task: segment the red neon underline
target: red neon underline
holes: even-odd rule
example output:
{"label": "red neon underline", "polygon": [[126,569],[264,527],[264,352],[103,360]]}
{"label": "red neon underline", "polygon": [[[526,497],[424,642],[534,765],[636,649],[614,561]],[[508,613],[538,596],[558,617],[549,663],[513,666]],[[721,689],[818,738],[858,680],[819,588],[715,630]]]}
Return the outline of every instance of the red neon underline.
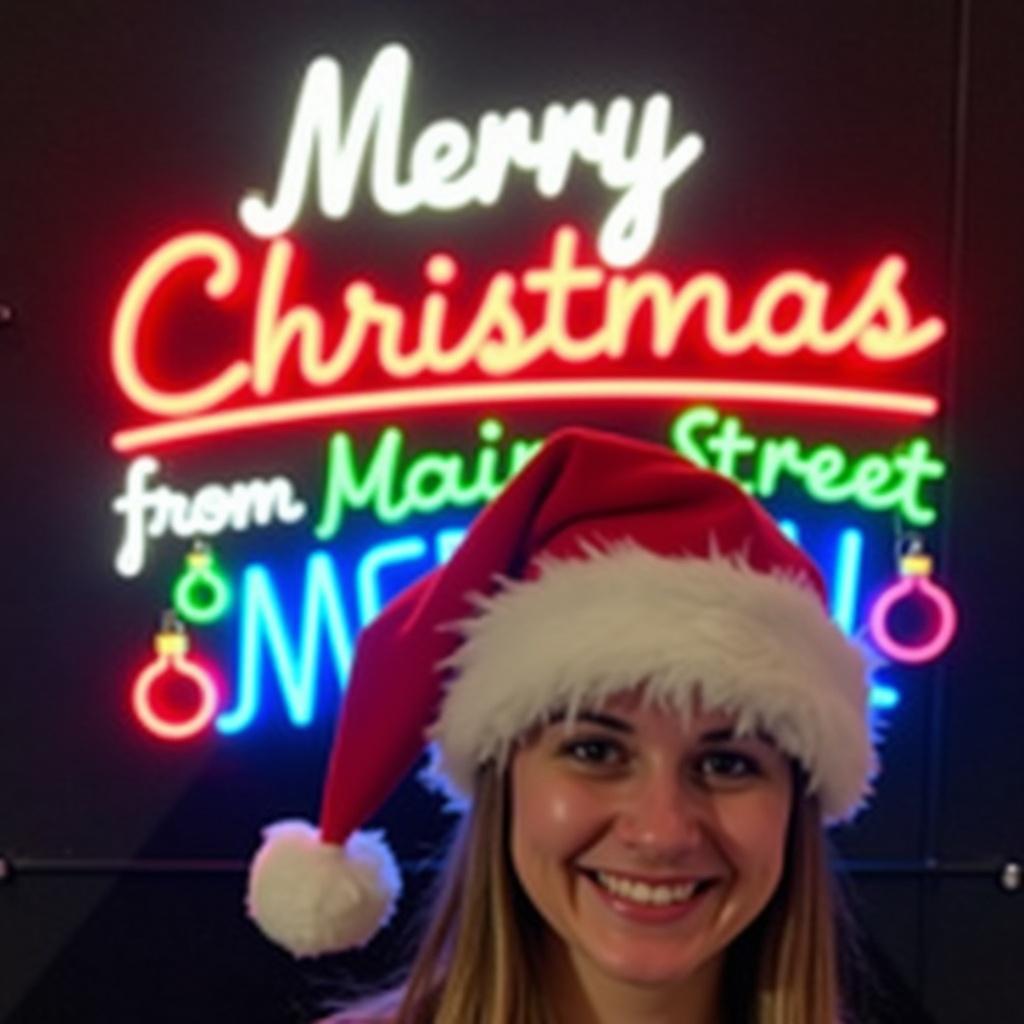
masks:
{"label": "red neon underline", "polygon": [[112,448],[120,452],[150,449],[176,441],[342,415],[355,416],[398,411],[496,403],[594,399],[621,401],[648,399],[728,399],[764,403],[864,410],[919,417],[932,417],[940,407],[937,399],[927,394],[791,383],[769,383],[706,379],[577,379],[468,384],[379,390],[355,394],[272,402],[117,431],[112,438]]}

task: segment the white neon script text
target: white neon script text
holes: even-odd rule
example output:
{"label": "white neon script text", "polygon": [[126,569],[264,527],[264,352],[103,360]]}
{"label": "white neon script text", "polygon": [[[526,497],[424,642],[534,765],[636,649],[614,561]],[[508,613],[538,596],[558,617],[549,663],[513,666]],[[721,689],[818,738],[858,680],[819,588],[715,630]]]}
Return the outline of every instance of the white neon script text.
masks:
{"label": "white neon script text", "polygon": [[602,184],[619,195],[601,226],[597,247],[609,266],[631,266],[644,257],[654,240],[660,223],[664,194],[701,155],[704,145],[700,136],[690,131],[671,145],[672,100],[664,93],[650,94],[637,113],[633,100],[616,96],[601,113],[593,102],[549,103],[537,118],[519,106],[504,113],[489,111],[480,115],[475,132],[455,118],[441,118],[423,127],[412,144],[405,181],[401,174],[402,137],[412,60],[406,47],[391,43],[376,53],[345,118],[340,62],[323,56],[310,63],[302,83],[273,200],[255,191],[242,199],[237,210],[242,225],[256,237],[272,237],[290,229],[299,216],[315,167],[321,213],[329,219],[342,219],[350,211],[363,167],[372,146],[372,158],[366,175],[371,196],[381,211],[403,216],[423,207],[450,212],[474,204],[491,207],[500,199],[511,169],[531,175],[538,194],[550,200],[565,189],[574,160],[593,166]]}
{"label": "white neon script text", "polygon": [[130,461],[126,472],[124,491],[111,502],[114,512],[124,517],[122,540],[115,558],[115,568],[120,575],[130,577],[138,575],[145,566],[147,540],[170,533],[180,538],[217,535],[227,530],[241,532],[275,523],[293,524],[304,518],[307,510],[305,504],[296,497],[292,481],[286,477],[255,478],[228,484],[208,483],[191,495],[164,484],[148,487],[150,479],[158,473],[160,465],[155,457],[144,455]]}

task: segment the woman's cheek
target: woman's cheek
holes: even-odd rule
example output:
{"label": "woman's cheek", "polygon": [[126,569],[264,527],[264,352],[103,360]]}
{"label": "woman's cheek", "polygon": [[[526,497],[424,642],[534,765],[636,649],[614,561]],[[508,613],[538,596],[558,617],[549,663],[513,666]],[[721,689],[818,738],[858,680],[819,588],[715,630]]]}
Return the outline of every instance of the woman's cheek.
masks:
{"label": "woman's cheek", "polygon": [[549,774],[544,779],[531,772],[514,773],[513,823],[516,839],[523,844],[529,844],[568,856],[601,830],[601,822],[609,817],[608,801],[599,797],[586,783]]}
{"label": "woman's cheek", "polygon": [[780,793],[767,800],[763,794],[757,799],[735,805],[727,817],[720,817],[720,842],[724,851],[734,863],[745,864],[759,874],[778,879],[782,874],[791,801],[788,793]]}

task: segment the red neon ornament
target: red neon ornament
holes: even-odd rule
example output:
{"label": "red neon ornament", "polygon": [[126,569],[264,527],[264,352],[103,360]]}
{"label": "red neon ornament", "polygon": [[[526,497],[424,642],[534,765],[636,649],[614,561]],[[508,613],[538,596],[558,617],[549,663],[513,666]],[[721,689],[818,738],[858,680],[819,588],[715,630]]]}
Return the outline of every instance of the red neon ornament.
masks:
{"label": "red neon ornament", "polygon": [[[164,740],[179,741],[191,738],[207,728],[216,714],[219,700],[218,690],[211,674],[188,657],[189,644],[184,626],[173,612],[166,612],[162,618],[161,627],[154,639],[155,658],[140,671],[132,686],[131,700],[133,711],[143,726],[154,735]],[[185,680],[195,688],[198,699],[195,711],[187,718],[171,721],[156,706],[156,690],[178,679]]]}
{"label": "red neon ornament", "polygon": [[[945,334],[945,324],[937,315],[915,322],[901,287],[908,265],[900,255],[888,254],[877,263],[860,295],[840,319],[831,308],[832,285],[801,270],[785,270],[765,282],[745,309],[739,311],[731,286],[720,274],[704,271],[677,282],[654,270],[626,274],[579,257],[579,230],[565,225],[555,232],[546,264],[496,272],[469,301],[471,314],[457,330],[448,322],[453,290],[462,276],[452,255],[432,253],[422,266],[427,292],[410,310],[386,299],[366,280],[349,280],[341,289],[342,322],[329,327],[323,314],[308,303],[290,301],[296,249],[285,237],[272,240],[264,250],[246,351],[208,379],[176,391],[163,384],[139,350],[164,345],[150,307],[163,288],[191,264],[210,268],[204,283],[207,298],[215,304],[234,295],[242,278],[239,250],[226,238],[209,232],[191,232],[173,238],[153,252],[132,277],[116,310],[111,337],[112,370],[124,394],[137,408],[162,419],[206,418],[205,423],[229,424],[231,413],[241,413],[248,426],[259,424],[258,407],[276,411],[266,422],[282,422],[337,414],[355,395],[351,376],[359,366],[398,384],[420,380],[432,383],[471,373],[481,388],[521,375],[542,360],[577,369],[600,360],[604,365],[627,362],[631,354],[678,363],[685,335],[698,335],[718,355],[731,360],[753,351],[782,360],[806,353],[826,360],[853,348],[868,362],[888,363],[908,359],[932,347]],[[572,311],[581,300],[601,312],[599,324],[587,335],[574,334]],[[814,404],[843,405],[861,389],[810,388]],[[293,361],[300,381],[314,393],[310,398],[281,395],[286,363]],[[368,413],[407,407],[385,387]],[[873,391],[874,398],[859,408],[886,408],[887,391]],[[560,397],[597,397],[593,390],[574,396],[569,383],[559,379]],[[929,396],[916,396],[915,413],[936,402]],[[735,397],[704,389],[692,398]],[[759,385],[753,401],[771,394],[771,385]],[[115,445],[120,450],[138,447],[121,435]],[[637,322],[650,323],[638,341]],[[605,376],[599,380],[617,386],[626,382]],[[428,405],[421,394],[414,407]],[[320,413],[316,401],[328,403]]]}
{"label": "red neon ornament", "polygon": [[[945,651],[955,635],[957,623],[957,613],[954,603],[946,591],[931,580],[933,560],[924,550],[923,542],[917,537],[911,539],[908,550],[899,557],[900,579],[880,594],[869,612],[869,631],[876,646],[892,660],[908,664],[921,664],[935,659]],[[889,627],[889,619],[896,606],[905,601],[923,601],[933,606],[934,622],[930,634],[912,643],[897,641]]]}

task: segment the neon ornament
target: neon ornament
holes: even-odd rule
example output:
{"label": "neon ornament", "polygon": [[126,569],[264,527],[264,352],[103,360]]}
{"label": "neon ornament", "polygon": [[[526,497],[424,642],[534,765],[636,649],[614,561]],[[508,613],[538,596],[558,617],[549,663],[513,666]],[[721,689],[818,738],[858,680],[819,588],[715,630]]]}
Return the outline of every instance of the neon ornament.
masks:
{"label": "neon ornament", "polygon": [[[150,733],[163,740],[180,741],[192,738],[208,727],[213,720],[219,703],[218,689],[211,674],[189,657],[189,642],[184,626],[173,612],[166,612],[154,640],[155,658],[140,671],[132,686],[131,705],[138,720]],[[156,707],[156,694],[158,689],[177,680],[184,680],[195,689],[197,700],[195,711],[186,718],[171,720]]]}
{"label": "neon ornament", "polygon": [[[924,550],[923,542],[918,538],[912,538],[908,550],[899,557],[900,579],[881,593],[874,603],[869,614],[869,632],[878,649],[892,660],[907,664],[921,664],[934,660],[946,650],[955,635],[958,617],[954,603],[947,592],[931,580],[933,560]],[[904,601],[922,601],[932,606],[934,623],[929,634],[918,638],[912,644],[894,638],[888,621],[896,607]]]}
{"label": "neon ornament", "polygon": [[174,585],[172,593],[173,603],[180,617],[189,622],[204,625],[218,621],[229,609],[232,597],[231,587],[225,575],[218,565],[212,550],[207,543],[196,540],[185,558],[185,568]]}

